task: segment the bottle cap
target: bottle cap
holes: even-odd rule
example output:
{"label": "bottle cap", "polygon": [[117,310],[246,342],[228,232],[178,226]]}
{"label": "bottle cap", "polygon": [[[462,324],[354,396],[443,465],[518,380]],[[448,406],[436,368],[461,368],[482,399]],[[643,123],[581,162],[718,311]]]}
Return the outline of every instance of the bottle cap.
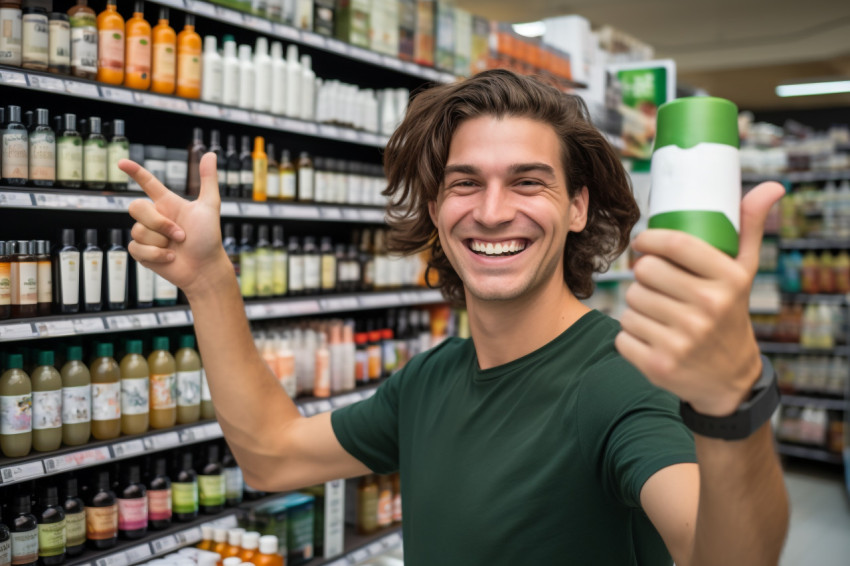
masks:
{"label": "bottle cap", "polygon": [[212,525],[206,524],[201,525],[202,540],[213,540],[214,532],[215,529]]}
{"label": "bottle cap", "polygon": [[225,558],[223,562],[223,566],[239,566],[242,562],[241,558],[236,556],[232,556],[232,557]]}
{"label": "bottle cap", "polygon": [[51,350],[40,351],[38,357],[38,366],[54,366],[54,352]]}
{"label": "bottle cap", "polygon": [[168,351],[170,345],[168,337],[161,336],[157,336],[153,338],[153,350],[163,350]]}
{"label": "bottle cap", "polygon": [[93,116],[88,120],[89,128],[89,134],[91,135],[102,134],[102,122],[100,117]]}
{"label": "bottle cap", "polygon": [[394,338],[394,334],[392,329],[387,328],[380,331],[381,335],[381,339],[386,340],[391,340]]}
{"label": "bottle cap", "polygon": [[255,531],[250,531],[242,534],[242,548],[248,550],[254,550],[258,548],[260,533]]}
{"label": "bottle cap", "polygon": [[7,362],[7,369],[23,369],[23,358],[21,354],[9,354]]}
{"label": "bottle cap", "polygon": [[269,225],[260,225],[258,228],[258,245],[260,241],[267,242],[269,237]]}
{"label": "bottle cap", "polygon": [[381,332],[378,330],[368,331],[368,338],[370,342],[378,342],[381,338]]}
{"label": "bottle cap", "polygon": [[97,246],[97,229],[86,229],[85,234],[85,244],[90,245]]}
{"label": "bottle cap", "polygon": [[204,38],[204,53],[217,53],[217,40],[216,36],[212,35],[206,35]]}
{"label": "bottle cap", "polygon": [[254,154],[265,153],[265,139],[261,136],[256,136],[254,140]]}
{"label": "bottle cap", "polygon": [[49,123],[49,110],[44,108],[37,108],[36,111],[36,125],[42,125],[47,126]]}
{"label": "bottle cap", "polygon": [[125,123],[123,119],[114,119],[112,125],[112,129],[113,137],[125,137]]}
{"label": "bottle cap", "polygon": [[227,542],[232,546],[237,546],[237,547],[241,545],[242,534],[247,530],[243,528],[233,528],[228,530],[227,537]]}
{"label": "bottle cap", "polygon": [[110,343],[99,343],[96,348],[96,357],[100,358],[103,357],[113,357],[113,345]]}
{"label": "bottle cap", "polygon": [[186,14],[185,17],[184,22],[184,26],[187,26],[186,27],[190,26],[194,27],[195,23],[195,18],[193,14]]}
{"label": "bottle cap", "polygon": [[241,238],[243,241],[250,242],[253,237],[253,226],[249,224],[241,224]]}
{"label": "bottle cap", "polygon": [[265,535],[260,537],[259,542],[259,549],[261,554],[278,554],[278,537],[274,535]]}
{"label": "bottle cap", "polygon": [[192,334],[188,334],[180,336],[180,348],[195,348],[195,338]]}
{"label": "bottle cap", "polygon": [[218,543],[222,543],[227,542],[228,536],[227,529],[223,528],[214,528],[214,535],[213,540]]}
{"label": "bottle cap", "polygon": [[142,355],[142,340],[128,340],[126,344],[126,354],[135,354]]}
{"label": "bottle cap", "polygon": [[49,242],[45,240],[36,240],[35,243],[36,255],[44,255],[49,253]]}
{"label": "bottle cap", "polygon": [[73,229],[62,229],[62,246],[75,246],[75,234]]}
{"label": "bottle cap", "polygon": [[14,105],[9,105],[7,110],[8,118],[8,123],[17,122],[21,122],[21,107]]}
{"label": "bottle cap", "polygon": [[284,238],[284,231],[283,226],[278,224],[272,227],[272,236],[274,241],[278,241],[282,242]]}
{"label": "bottle cap", "polygon": [[159,20],[166,20],[166,22],[169,18],[169,9],[166,7],[161,7],[159,11]]}
{"label": "bottle cap", "polygon": [[82,346],[69,346],[67,352],[66,359],[69,361],[82,361]]}
{"label": "bottle cap", "polygon": [[122,246],[122,242],[123,238],[122,231],[121,229],[110,229],[110,243],[114,246]]}
{"label": "bottle cap", "polygon": [[77,119],[75,114],[71,113],[65,113],[64,116],[64,129],[70,131],[75,131],[77,126]]}
{"label": "bottle cap", "polygon": [[655,140],[654,151],[673,144],[686,150],[700,143],[716,143],[739,147],[738,126],[737,118],[738,112],[737,106],[729,100],[715,97],[684,97],[665,103],[658,108],[657,119],[657,132]]}
{"label": "bottle cap", "polygon": [[188,150],[184,149],[176,148],[168,148],[166,154],[166,161],[174,161],[184,163],[188,161]]}

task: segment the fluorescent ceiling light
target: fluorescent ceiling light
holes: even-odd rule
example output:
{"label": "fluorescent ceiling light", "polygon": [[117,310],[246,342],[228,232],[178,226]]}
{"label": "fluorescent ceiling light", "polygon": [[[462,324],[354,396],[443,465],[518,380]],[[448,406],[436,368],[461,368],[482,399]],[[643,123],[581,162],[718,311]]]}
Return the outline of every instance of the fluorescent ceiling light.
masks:
{"label": "fluorescent ceiling light", "polygon": [[539,37],[545,34],[545,23],[542,21],[533,21],[535,22],[519,23],[513,24],[512,27],[513,31],[526,37]]}
{"label": "fluorescent ceiling light", "polygon": [[806,83],[780,85],[776,87],[776,94],[781,97],[805,96],[831,94],[850,92],[850,80],[835,80],[833,81],[826,81]]}

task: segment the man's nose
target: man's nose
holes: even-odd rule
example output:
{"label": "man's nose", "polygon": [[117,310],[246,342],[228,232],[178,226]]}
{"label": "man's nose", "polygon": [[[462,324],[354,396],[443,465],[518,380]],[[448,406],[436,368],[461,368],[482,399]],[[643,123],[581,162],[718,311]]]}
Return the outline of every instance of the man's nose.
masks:
{"label": "man's nose", "polygon": [[473,218],[482,225],[489,226],[496,226],[510,221],[514,218],[516,211],[513,201],[513,194],[502,184],[502,182],[489,182],[485,190],[480,193],[480,200],[477,204],[473,212]]}

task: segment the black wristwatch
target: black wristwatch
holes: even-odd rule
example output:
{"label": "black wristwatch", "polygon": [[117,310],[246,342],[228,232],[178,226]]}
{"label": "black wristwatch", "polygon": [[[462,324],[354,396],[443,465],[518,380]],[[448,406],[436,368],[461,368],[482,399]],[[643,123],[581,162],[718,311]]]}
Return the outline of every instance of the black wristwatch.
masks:
{"label": "black wristwatch", "polygon": [[768,358],[762,355],[762,372],[760,377],[753,386],[749,399],[743,402],[734,413],[725,417],[719,417],[704,415],[696,412],[689,403],[680,400],[680,414],[684,423],[691,431],[702,436],[727,440],[740,440],[748,437],[757,430],[770,418],[780,402],[780,397],[776,373]]}

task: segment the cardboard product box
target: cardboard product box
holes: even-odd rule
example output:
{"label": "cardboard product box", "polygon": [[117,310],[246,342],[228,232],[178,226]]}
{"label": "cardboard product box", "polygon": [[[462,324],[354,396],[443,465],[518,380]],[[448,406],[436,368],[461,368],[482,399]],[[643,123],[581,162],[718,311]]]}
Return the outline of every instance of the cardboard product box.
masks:
{"label": "cardboard product box", "polygon": [[276,499],[254,510],[253,520],[256,527],[262,534],[270,534],[278,537],[279,545],[279,553],[287,558],[287,564],[292,565],[308,561],[314,557],[313,525],[314,521],[314,496],[298,493],[291,493]]}
{"label": "cardboard product box", "polygon": [[454,72],[455,38],[455,28],[454,24],[455,14],[455,10],[454,6],[446,2],[438,1],[436,13],[436,52],[434,65],[439,69],[449,72]]}
{"label": "cardboard product box", "polygon": [[370,20],[371,0],[337,0],[336,21],[336,38],[354,45],[366,48],[370,48],[370,39],[369,35],[371,25]]}
{"label": "cardboard product box", "polygon": [[472,44],[472,16],[470,12],[456,7],[454,16],[455,40],[454,65],[454,73],[459,76],[470,76],[470,68]]}
{"label": "cardboard product box", "polygon": [[398,58],[407,61],[414,61],[416,26],[416,0],[399,0],[398,4],[399,16],[399,26],[398,30],[399,38]]}
{"label": "cardboard product box", "polygon": [[416,30],[414,52],[414,62],[421,65],[434,66],[435,60],[435,37],[436,15],[436,0],[417,0],[416,5]]}
{"label": "cardboard product box", "polygon": [[472,16],[472,30],[470,60],[470,74],[473,75],[488,69],[488,63],[490,47],[490,24],[488,19],[478,16]]}
{"label": "cardboard product box", "polygon": [[335,37],[335,22],[336,0],[315,0],[314,6],[313,23],[313,31],[318,34],[330,37]]}

